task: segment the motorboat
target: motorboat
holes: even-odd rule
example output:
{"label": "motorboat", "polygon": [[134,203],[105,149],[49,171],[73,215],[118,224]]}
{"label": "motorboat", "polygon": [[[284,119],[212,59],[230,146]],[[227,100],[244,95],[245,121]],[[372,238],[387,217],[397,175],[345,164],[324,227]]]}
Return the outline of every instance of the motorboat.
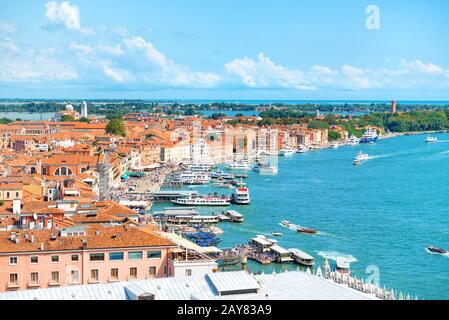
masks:
{"label": "motorboat", "polygon": [[297,231],[301,233],[310,234],[317,234],[317,231],[315,230],[304,227],[298,227]]}
{"label": "motorboat", "polygon": [[353,163],[355,164],[353,165],[358,165],[362,163],[362,161],[370,160],[369,159],[369,155],[360,151],[354,159]]}
{"label": "motorboat", "polygon": [[306,253],[298,249],[294,248],[290,249],[288,249],[292,255],[292,256],[296,262],[297,263],[306,266],[310,267],[314,265],[315,262],[313,257]]}
{"label": "motorboat", "polygon": [[293,223],[289,222],[291,221],[286,220],[282,220],[281,222],[281,226],[282,225],[286,227],[290,227],[293,226]]}
{"label": "motorboat", "polygon": [[290,146],[286,146],[281,149],[280,148],[279,155],[284,156],[290,156],[294,155],[295,152]]}
{"label": "motorboat", "polygon": [[445,254],[448,252],[445,250],[440,248],[432,247],[434,246],[430,246],[426,248],[428,249],[427,250],[431,253],[441,254]]}
{"label": "motorboat", "polygon": [[210,177],[213,179],[225,179],[223,180],[234,179],[235,177],[235,175],[226,172],[220,171],[222,170],[218,170],[210,173]]}
{"label": "motorboat", "polygon": [[276,237],[282,237],[283,235],[283,233],[277,232],[273,232],[272,231],[271,236]]}
{"label": "motorboat", "polygon": [[187,185],[199,185],[206,184],[210,182],[210,176],[206,174],[194,173],[182,173],[179,177],[180,181]]}
{"label": "motorboat", "polygon": [[297,153],[304,153],[309,152],[310,148],[309,150],[309,147],[304,146],[300,146],[297,151]]}
{"label": "motorboat", "polygon": [[425,142],[430,144],[431,143],[436,143],[438,142],[438,138],[437,137],[433,137],[429,135],[426,139]]}

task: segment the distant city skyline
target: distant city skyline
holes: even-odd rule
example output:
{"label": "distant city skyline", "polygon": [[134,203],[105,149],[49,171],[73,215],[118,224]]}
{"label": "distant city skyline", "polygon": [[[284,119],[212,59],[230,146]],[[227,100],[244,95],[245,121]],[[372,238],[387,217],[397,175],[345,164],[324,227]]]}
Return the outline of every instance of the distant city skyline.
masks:
{"label": "distant city skyline", "polygon": [[427,1],[384,0],[368,1],[357,0],[340,2],[325,0],[312,2],[293,0],[201,1],[197,0],[147,1],[130,0],[125,2],[100,0],[46,1],[31,1],[19,0],[3,2],[0,14],[0,98],[97,99],[238,100],[382,100],[449,100],[449,50],[447,41],[449,2],[441,0]]}

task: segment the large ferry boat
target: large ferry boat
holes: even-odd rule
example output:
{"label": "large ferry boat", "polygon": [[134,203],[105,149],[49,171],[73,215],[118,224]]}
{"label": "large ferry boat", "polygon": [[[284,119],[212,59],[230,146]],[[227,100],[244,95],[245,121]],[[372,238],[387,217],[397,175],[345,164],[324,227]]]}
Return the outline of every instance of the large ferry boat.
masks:
{"label": "large ferry boat", "polygon": [[210,174],[211,178],[216,179],[222,180],[220,179],[227,180],[231,180],[235,178],[235,175],[226,172],[220,171],[222,170],[219,170],[215,171]]}
{"label": "large ferry boat", "polygon": [[377,130],[373,130],[370,125],[367,130],[364,133],[361,139],[360,138],[360,143],[373,143],[377,141],[379,136],[378,135],[376,131]]}
{"label": "large ferry boat", "polygon": [[186,198],[181,198],[173,200],[171,202],[177,205],[188,206],[229,206],[230,204],[231,199],[229,197],[223,196],[219,197],[216,193],[212,196],[206,196],[194,197],[190,196]]}
{"label": "large ferry boat", "polygon": [[246,205],[250,204],[250,198],[249,189],[246,185],[241,182],[236,186],[236,191],[232,194],[231,199],[232,202],[238,205]]}
{"label": "large ferry boat", "polygon": [[232,162],[226,166],[227,169],[232,170],[251,170],[251,169],[250,165],[246,163],[236,162]]}
{"label": "large ferry boat", "polygon": [[279,150],[279,155],[284,156],[292,156],[295,152],[290,146],[286,146]]}

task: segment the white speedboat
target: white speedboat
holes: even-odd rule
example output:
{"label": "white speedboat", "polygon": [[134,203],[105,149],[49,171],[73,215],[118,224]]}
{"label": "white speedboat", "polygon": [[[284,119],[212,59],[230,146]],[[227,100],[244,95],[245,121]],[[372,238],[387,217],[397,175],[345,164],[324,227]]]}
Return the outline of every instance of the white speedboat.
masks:
{"label": "white speedboat", "polygon": [[354,160],[354,163],[369,160],[369,155],[360,151],[357,155]]}
{"label": "white speedboat", "polygon": [[438,138],[437,137],[433,137],[429,135],[429,137],[428,135],[425,141],[427,143],[436,143],[438,142]]}
{"label": "white speedboat", "polygon": [[226,166],[227,169],[232,170],[243,170],[247,171],[251,170],[251,168],[249,164],[237,162],[232,162]]}
{"label": "white speedboat", "polygon": [[313,257],[306,253],[298,249],[294,248],[290,249],[287,250],[292,254],[292,255],[296,263],[306,266],[310,267],[314,265],[315,262]]}
{"label": "white speedboat", "polygon": [[309,147],[307,147],[302,145],[298,148],[297,153],[306,153],[310,151]]}
{"label": "white speedboat", "polygon": [[236,189],[234,193],[233,193],[231,197],[231,201],[235,204],[240,205],[246,205],[250,204],[250,198],[249,189],[244,183],[240,182],[236,187]]}
{"label": "white speedboat", "polygon": [[279,155],[284,156],[290,156],[294,155],[295,152],[290,146],[286,146],[281,149],[280,148]]}

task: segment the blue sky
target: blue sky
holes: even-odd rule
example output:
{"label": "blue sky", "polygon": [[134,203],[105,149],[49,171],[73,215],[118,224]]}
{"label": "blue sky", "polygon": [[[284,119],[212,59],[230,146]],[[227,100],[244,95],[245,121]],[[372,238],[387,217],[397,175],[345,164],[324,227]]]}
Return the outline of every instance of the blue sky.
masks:
{"label": "blue sky", "polygon": [[[449,13],[449,1],[391,0],[302,1],[296,0],[175,0],[155,1],[131,0],[125,1],[87,0],[60,1],[20,0],[12,1],[0,0],[0,98],[109,98],[184,99],[260,99],[264,100],[293,99],[387,100],[393,98],[401,100],[449,100]],[[368,29],[366,22],[374,13],[365,11],[370,4],[379,8],[380,28]]]}

